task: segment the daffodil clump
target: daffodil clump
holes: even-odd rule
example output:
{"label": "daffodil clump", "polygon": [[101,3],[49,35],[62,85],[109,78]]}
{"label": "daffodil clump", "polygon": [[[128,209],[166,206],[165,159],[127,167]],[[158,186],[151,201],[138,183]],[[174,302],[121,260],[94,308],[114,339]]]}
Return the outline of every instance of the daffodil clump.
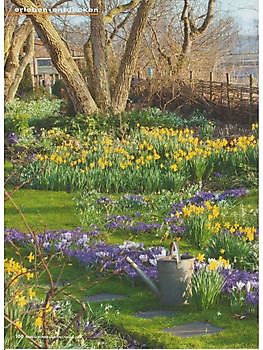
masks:
{"label": "daffodil clump", "polygon": [[175,215],[179,220],[181,219],[185,227],[185,233],[184,237],[194,246],[198,248],[204,247],[213,233],[212,232],[211,227],[221,225],[221,224],[217,222],[215,224],[215,220],[218,220],[220,215],[220,210],[218,205],[214,204],[210,201],[205,201],[203,205],[189,204],[183,207],[181,211],[176,211]]}
{"label": "daffodil clump", "polygon": [[[229,140],[225,138],[219,139],[200,139],[194,130],[188,129],[177,129],[140,127],[125,138],[119,139],[110,135],[100,135],[95,138],[89,138],[77,139],[58,129],[49,131],[43,138],[46,142],[48,138],[52,138],[52,145],[37,153],[34,159],[21,169],[21,176],[24,181],[33,178],[31,184],[35,187],[46,187],[50,189],[71,189],[84,187],[91,190],[95,188],[101,192],[140,191],[154,192],[163,189],[176,189],[180,190],[187,181],[202,181],[210,176],[212,172],[225,169],[233,174],[237,173],[241,168],[249,163],[255,163],[257,159],[257,141],[254,135],[242,136]],[[57,141],[54,140],[57,134]]]}
{"label": "daffodil clump", "polygon": [[208,250],[204,253],[200,253],[196,256],[195,269],[192,279],[192,293],[191,300],[197,308],[203,310],[214,306],[219,299],[227,299],[232,310],[236,312],[254,312],[257,308],[259,297],[259,282],[258,270],[251,272],[241,269],[236,269],[230,260],[225,257],[227,250],[227,246],[226,249],[221,248],[217,251],[219,258],[211,258],[210,251]]}
{"label": "daffodil clump", "polygon": [[215,233],[219,233],[222,230],[224,230],[231,234],[237,235],[242,237],[246,240],[251,242],[255,240],[255,235],[257,232],[257,228],[254,226],[243,226],[237,223],[231,224],[228,222],[224,222],[222,225],[220,222],[216,222],[213,224],[208,223],[210,224],[208,226],[211,231]]}
{"label": "daffodil clump", "polygon": [[222,295],[222,289],[224,285],[225,281],[224,277],[221,273],[222,270],[231,268],[230,267],[229,261],[220,256],[218,260],[214,259],[208,259],[208,263],[205,262],[205,258],[204,254],[199,254],[197,258],[198,262],[196,265],[196,270],[193,275],[191,279],[191,288],[190,302],[199,310],[206,310],[216,305]]}
{"label": "daffodil clump", "polygon": [[217,258],[221,255],[226,259],[230,261],[232,266],[238,269],[244,269],[250,271],[254,271],[258,270],[258,242],[256,239],[257,229],[253,226],[244,226],[237,224],[231,224],[227,222],[220,224],[220,229],[214,229],[218,223],[216,223],[212,229],[214,233],[211,238],[207,245],[206,251],[208,256],[215,258]]}

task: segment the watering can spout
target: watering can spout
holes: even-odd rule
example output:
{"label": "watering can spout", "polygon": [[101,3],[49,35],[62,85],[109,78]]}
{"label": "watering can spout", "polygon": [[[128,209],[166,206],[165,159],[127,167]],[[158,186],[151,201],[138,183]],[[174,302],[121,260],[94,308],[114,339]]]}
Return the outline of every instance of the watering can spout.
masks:
{"label": "watering can spout", "polygon": [[126,259],[127,261],[134,269],[142,279],[147,285],[155,294],[158,297],[160,297],[160,292],[159,290],[152,280],[145,274],[131,258],[127,257]]}

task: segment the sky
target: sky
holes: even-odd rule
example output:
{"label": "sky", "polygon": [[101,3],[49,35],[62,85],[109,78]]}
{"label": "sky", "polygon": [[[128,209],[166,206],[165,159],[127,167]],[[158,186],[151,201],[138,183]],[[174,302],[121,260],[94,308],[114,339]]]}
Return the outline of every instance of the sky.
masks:
{"label": "sky", "polygon": [[256,33],[256,27],[255,25],[258,21],[258,17],[259,5],[258,0],[218,0],[219,5],[218,5],[221,10],[226,14],[234,17],[239,25],[242,32],[252,33]]}

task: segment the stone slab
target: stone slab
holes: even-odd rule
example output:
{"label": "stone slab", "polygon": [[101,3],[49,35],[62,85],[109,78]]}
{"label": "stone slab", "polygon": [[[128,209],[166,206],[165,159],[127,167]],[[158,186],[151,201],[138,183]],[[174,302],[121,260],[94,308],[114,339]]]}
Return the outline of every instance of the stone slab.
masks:
{"label": "stone slab", "polygon": [[164,331],[170,333],[175,336],[179,337],[186,338],[194,336],[198,336],[202,335],[213,334],[223,331],[223,328],[220,328],[208,323],[200,322],[193,322],[191,323],[179,326],[172,327],[170,328],[164,329]]}
{"label": "stone slab", "polygon": [[98,302],[111,301],[125,299],[127,298],[127,296],[118,294],[102,293],[94,295],[92,295],[87,297],[86,300],[86,301],[91,302]]}
{"label": "stone slab", "polygon": [[176,312],[165,310],[156,310],[154,311],[141,311],[136,313],[135,316],[139,318],[149,319],[157,317],[171,317],[176,315]]}

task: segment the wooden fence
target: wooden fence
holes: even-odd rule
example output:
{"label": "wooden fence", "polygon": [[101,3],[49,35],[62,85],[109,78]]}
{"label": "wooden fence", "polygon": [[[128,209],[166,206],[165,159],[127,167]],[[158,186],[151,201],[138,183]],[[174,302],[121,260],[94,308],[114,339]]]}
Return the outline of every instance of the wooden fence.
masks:
{"label": "wooden fence", "polygon": [[234,109],[242,107],[248,108],[257,106],[259,101],[259,90],[258,86],[254,81],[252,74],[249,75],[247,84],[232,83],[230,80],[230,74],[226,72],[226,77],[225,81],[215,81],[213,78],[213,72],[210,72],[209,76],[209,80],[205,81],[204,80],[194,79],[194,75],[192,71],[190,71],[189,80],[191,87],[196,94],[200,94],[202,96],[207,100],[219,105],[226,106],[230,109]]}
{"label": "wooden fence", "polygon": [[250,121],[258,119],[259,88],[252,75],[248,75],[247,82],[241,83],[231,82],[231,75],[226,72],[224,82],[222,78],[214,79],[214,73],[209,71],[207,80],[196,79],[194,72],[190,71],[189,76],[184,76],[183,80],[175,75],[165,80],[160,77],[155,76],[150,79],[134,78],[131,85],[131,91],[130,96],[133,103],[143,107],[155,106],[163,110],[167,109],[171,110],[195,108],[203,108],[212,114],[234,119],[240,121]]}

